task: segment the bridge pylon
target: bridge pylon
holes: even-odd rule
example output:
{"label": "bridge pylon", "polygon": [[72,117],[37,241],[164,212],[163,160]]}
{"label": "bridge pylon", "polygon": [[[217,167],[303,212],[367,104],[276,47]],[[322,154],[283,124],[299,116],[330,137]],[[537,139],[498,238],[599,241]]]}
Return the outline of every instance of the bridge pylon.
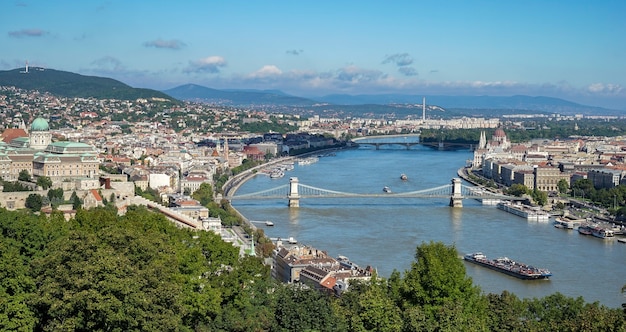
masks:
{"label": "bridge pylon", "polygon": [[461,183],[461,179],[459,178],[453,178],[452,181],[452,194],[450,198],[450,201],[449,206],[452,207],[462,207],[462,203],[463,197],[461,192],[462,190]]}
{"label": "bridge pylon", "polygon": [[289,202],[289,207],[299,207],[299,199],[300,197],[298,191],[298,185],[299,181],[297,177],[291,177],[290,180],[290,184],[288,196]]}

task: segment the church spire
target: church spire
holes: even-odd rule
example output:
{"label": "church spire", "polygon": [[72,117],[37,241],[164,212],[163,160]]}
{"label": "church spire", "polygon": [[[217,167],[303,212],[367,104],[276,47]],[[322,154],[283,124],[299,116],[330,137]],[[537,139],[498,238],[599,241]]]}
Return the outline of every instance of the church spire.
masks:
{"label": "church spire", "polygon": [[228,140],[229,139],[225,138],[224,143],[223,151],[224,155],[223,157],[227,160],[228,160],[229,153]]}
{"label": "church spire", "polygon": [[486,138],[486,136],[485,131],[481,131],[479,142],[479,144],[478,148],[481,149],[485,149],[487,145]]}

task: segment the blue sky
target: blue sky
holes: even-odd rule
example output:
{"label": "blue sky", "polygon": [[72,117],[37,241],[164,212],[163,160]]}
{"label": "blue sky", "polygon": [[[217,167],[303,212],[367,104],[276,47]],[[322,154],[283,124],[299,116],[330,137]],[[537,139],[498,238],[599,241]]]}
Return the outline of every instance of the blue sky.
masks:
{"label": "blue sky", "polygon": [[135,87],[166,89],[191,82],[218,89],[278,89],[298,96],[318,96],[337,93],[354,94],[401,93],[419,95],[525,95],[558,97],[585,104],[626,110],[626,0],[587,1],[469,1],[263,1],[64,1],[4,0],[0,13],[0,70],[14,69],[28,64],[89,75],[111,77]]}

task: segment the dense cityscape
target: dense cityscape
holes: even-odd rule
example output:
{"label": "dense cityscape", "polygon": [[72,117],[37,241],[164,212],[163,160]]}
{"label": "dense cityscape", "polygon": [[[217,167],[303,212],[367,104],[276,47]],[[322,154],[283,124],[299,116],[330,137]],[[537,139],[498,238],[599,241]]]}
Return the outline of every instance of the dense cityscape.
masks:
{"label": "dense cityscape", "polygon": [[626,331],[626,87],[624,1],[517,2],[503,1],[286,2],[282,1],[66,1],[22,0],[3,2],[0,19],[0,331],[387,331],[402,332],[425,331]]}
{"label": "dense cityscape", "polygon": [[[444,259],[456,259],[455,249],[436,243],[419,245],[416,254],[418,265],[403,277],[395,274],[387,281],[378,277],[368,262],[358,262],[362,267],[342,256],[333,259],[323,248],[298,244],[295,239],[272,241],[257,227],[230,206],[228,191],[248,178],[329,151],[357,147],[351,139],[400,134],[422,134],[442,148],[448,143],[461,141],[473,150],[473,156],[458,174],[468,181],[490,190],[525,198],[527,206],[539,207],[545,213],[560,213],[574,220],[594,220],[613,227],[616,235],[624,234],[620,224],[626,197],[624,189],[626,142],[621,136],[573,135],[556,139],[539,138],[512,143],[506,132],[535,131],[538,122],[545,132],[549,125],[570,127],[565,132],[582,132],[605,121],[608,130],[622,134],[621,120],[613,116],[547,115],[492,118],[418,116],[413,119],[387,119],[383,117],[327,117],[309,114],[286,114],[194,103],[175,103],[161,99],[124,100],[58,97],[48,93],[3,86],[0,90],[0,116],[2,120],[2,142],[0,146],[0,169],[3,185],[0,201],[6,218],[36,218],[24,211],[46,216],[52,222],[88,220],[103,212],[109,222],[119,219],[132,224],[138,219],[155,224],[159,214],[178,228],[196,230],[218,236],[210,239],[230,245],[224,269],[233,269],[243,261],[259,258],[255,279],[268,283],[263,274],[287,285],[302,285],[281,291],[272,307],[276,316],[273,321],[253,323],[255,315],[270,315],[259,311],[244,320],[229,320],[213,309],[197,307],[180,316],[192,326],[230,330],[263,330],[272,325],[288,331],[301,326],[352,330],[356,325],[382,331],[382,323],[365,316],[358,322],[342,321],[341,311],[359,310],[363,315],[375,305],[361,302],[359,309],[348,302],[339,302],[339,311],[329,310],[324,318],[312,318],[307,322],[286,303],[290,301],[301,308],[299,297],[308,297],[311,306],[338,298],[344,301],[362,301],[391,287],[392,293],[383,302],[390,310],[385,329],[396,330],[433,326],[496,330],[496,321],[485,322],[480,314],[468,322],[443,323],[445,313],[422,313],[429,316],[403,325],[400,318],[410,314],[410,300],[434,308],[441,305],[457,315],[472,315],[469,302],[449,308],[452,296],[426,295],[437,276],[427,271],[431,255],[443,255]],[[594,325],[624,330],[624,318],[619,311],[556,295],[535,301],[552,301],[579,311],[571,316],[548,317],[533,311],[530,300],[528,309],[517,318],[497,316],[513,321],[498,327],[507,330],[551,326],[566,319],[578,330],[590,310],[601,313]],[[56,304],[49,297],[23,302],[15,296],[28,294],[26,290],[4,288],[29,314],[17,325],[1,322],[5,328],[45,325],[46,330],[70,326],[53,317]],[[507,293],[481,298],[462,273],[454,272],[452,287],[458,287],[464,301],[479,301],[481,310],[493,306],[506,306],[508,301],[522,301]],[[5,316],[10,322],[18,310],[5,301]],[[142,206],[158,213],[148,221],[142,211]],[[30,305],[48,312],[41,317],[28,309]],[[530,325],[525,319],[531,312],[538,324]],[[77,238],[72,242],[79,248],[87,243]],[[61,282],[49,276],[38,282]],[[5,233],[14,226],[6,222]],[[316,291],[305,296],[304,289]],[[98,321],[92,316],[85,323]]]}

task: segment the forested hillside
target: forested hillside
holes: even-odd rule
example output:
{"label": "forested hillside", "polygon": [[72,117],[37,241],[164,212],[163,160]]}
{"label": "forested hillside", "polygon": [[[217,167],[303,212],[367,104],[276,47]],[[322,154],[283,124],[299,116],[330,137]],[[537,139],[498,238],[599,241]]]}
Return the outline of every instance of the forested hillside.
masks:
{"label": "forested hillside", "polygon": [[270,279],[268,267],[255,257],[240,258],[236,249],[212,233],[178,229],[163,217],[140,207],[131,207],[125,216],[117,216],[115,209],[105,208],[78,211],[75,218],[67,223],[59,213],[48,217],[0,209],[0,331],[334,331],[626,331],[626,324],[623,311],[555,294],[542,299],[522,300],[509,293],[484,295],[469,278],[455,248],[441,243],[423,243],[416,248],[416,260],[406,273],[395,272],[388,280],[376,278],[369,284],[352,284],[351,289],[339,298],[296,286],[278,284]]}
{"label": "forested hillside", "polygon": [[27,90],[37,90],[41,92],[45,91],[55,95],[66,97],[94,98],[107,99],[134,100],[140,98],[159,98],[177,103],[178,101],[168,95],[155,90],[140,88],[134,88],[114,79],[102,77],[81,75],[75,73],[51,69],[45,69],[37,67],[33,67],[28,73],[24,73],[21,69],[17,69],[5,71],[0,71],[0,85],[9,86],[13,86]]}

